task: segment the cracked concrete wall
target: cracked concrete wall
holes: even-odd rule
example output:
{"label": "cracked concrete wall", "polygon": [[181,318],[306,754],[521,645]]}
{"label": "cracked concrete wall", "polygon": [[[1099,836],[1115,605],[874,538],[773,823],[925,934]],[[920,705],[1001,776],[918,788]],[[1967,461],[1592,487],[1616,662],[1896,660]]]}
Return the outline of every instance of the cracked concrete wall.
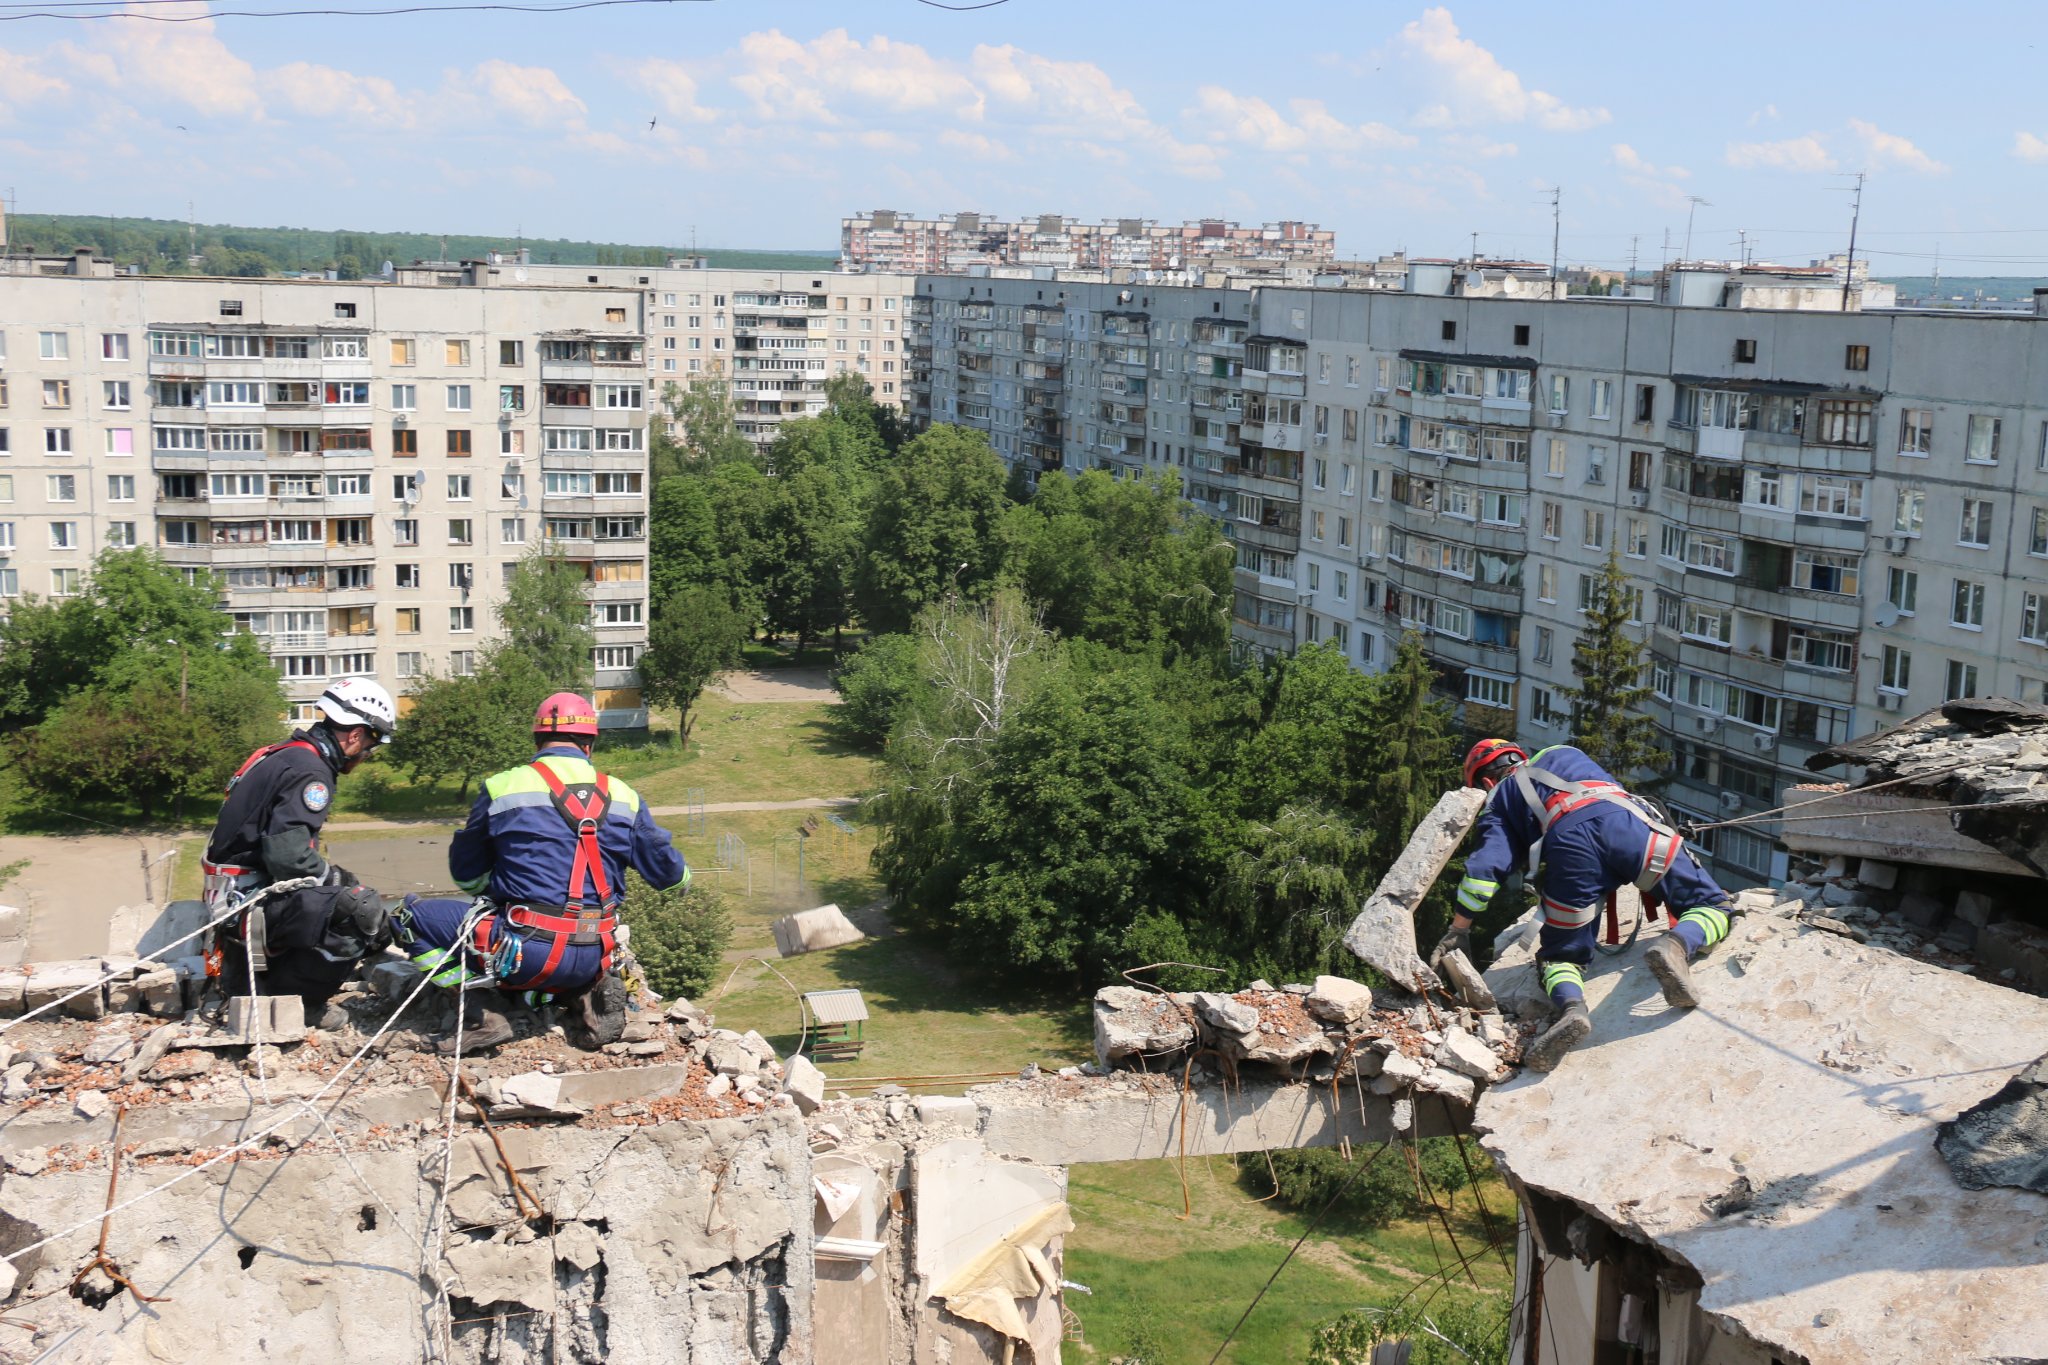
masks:
{"label": "cracked concrete wall", "polygon": [[[378,1362],[586,1361],[796,1365],[812,1360],[809,1157],[802,1123],[790,1112],[746,1118],[611,1128],[506,1128],[507,1153],[549,1216],[522,1220],[487,1136],[471,1128],[457,1136],[449,1185],[450,1230],[444,1260],[428,1274],[418,1239],[440,1194],[444,1144],[422,1129],[352,1131],[346,1160],[328,1141],[250,1154],[210,1169],[115,1217],[107,1249],[139,1287],[168,1301],[143,1306],[124,1294],[93,1306],[65,1295],[66,1283],[93,1256],[96,1224],[25,1258],[9,1317],[34,1322],[37,1351],[82,1328],[67,1358],[118,1365],[220,1354]],[[104,1206],[107,1172],[104,1148],[61,1149],[46,1170],[0,1176],[0,1246],[11,1252]],[[123,1167],[122,1200],[186,1174],[196,1156],[169,1156]],[[449,1317],[455,1319],[452,1354],[439,1345]],[[444,1282],[452,1312],[433,1306]],[[8,1348],[30,1343],[11,1328]]]}

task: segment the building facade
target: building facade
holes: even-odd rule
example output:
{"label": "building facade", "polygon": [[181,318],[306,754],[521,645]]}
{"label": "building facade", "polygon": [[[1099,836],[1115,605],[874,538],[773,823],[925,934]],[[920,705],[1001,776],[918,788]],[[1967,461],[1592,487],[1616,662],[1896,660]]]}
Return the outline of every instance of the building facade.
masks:
{"label": "building facade", "polygon": [[[2048,684],[2048,322],[2032,316],[1817,310],[1803,291],[1768,309],[1775,281],[1729,270],[1727,279],[1665,281],[1659,301],[1361,289],[1124,288],[1049,280],[921,279],[911,315],[916,419],[976,426],[1026,472],[1174,469],[1190,498],[1218,517],[1238,546],[1234,631],[1242,649],[1270,651],[1327,641],[1364,669],[1380,669],[1403,631],[1418,631],[1469,725],[1551,744],[1568,736],[1572,653],[1599,577],[1611,556],[1628,577],[1673,772],[1664,796],[1689,819],[1721,823],[1778,808],[1818,750],[1955,696],[2002,694],[2042,702]],[[1722,876],[1739,883],[1782,875],[1785,856],[1765,819],[1703,834]]]}
{"label": "building facade", "polygon": [[608,287],[635,291],[641,298],[647,331],[647,382],[655,395],[708,378],[728,383],[740,431],[765,449],[785,420],[822,412],[829,378],[853,372],[866,378],[878,404],[901,411],[908,398],[904,320],[915,282],[910,276],[880,272],[736,270],[710,268],[685,260],[663,267],[537,265],[523,262],[465,264],[472,278],[482,271],[494,283],[525,281],[577,287]]}
{"label": "building facade", "polygon": [[851,270],[874,270],[913,274],[961,274],[998,267],[1037,267],[1080,270],[1176,271],[1241,267],[1326,269],[1336,261],[1335,232],[1290,219],[1249,228],[1223,219],[1200,219],[1173,226],[1146,219],[1113,219],[1093,224],[1056,214],[1009,220],[972,212],[926,219],[890,210],[877,210],[842,218],[841,267]]}
{"label": "building facade", "polygon": [[610,288],[142,277],[76,273],[0,273],[0,597],[74,595],[99,551],[152,545],[173,565],[219,575],[228,621],[266,646],[300,715],[334,676],[372,676],[402,695],[417,677],[472,671],[513,566],[536,545],[550,544],[582,568],[590,584],[598,707],[606,727],[645,725],[636,667],[646,640],[648,371],[641,295]]}

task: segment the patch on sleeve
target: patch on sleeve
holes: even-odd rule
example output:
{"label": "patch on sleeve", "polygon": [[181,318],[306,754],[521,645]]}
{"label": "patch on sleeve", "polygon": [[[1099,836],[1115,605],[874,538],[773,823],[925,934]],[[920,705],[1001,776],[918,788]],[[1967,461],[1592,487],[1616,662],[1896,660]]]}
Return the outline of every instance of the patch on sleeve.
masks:
{"label": "patch on sleeve", "polygon": [[316,780],[306,784],[302,792],[302,801],[309,810],[317,813],[325,810],[331,802],[331,793],[327,784]]}

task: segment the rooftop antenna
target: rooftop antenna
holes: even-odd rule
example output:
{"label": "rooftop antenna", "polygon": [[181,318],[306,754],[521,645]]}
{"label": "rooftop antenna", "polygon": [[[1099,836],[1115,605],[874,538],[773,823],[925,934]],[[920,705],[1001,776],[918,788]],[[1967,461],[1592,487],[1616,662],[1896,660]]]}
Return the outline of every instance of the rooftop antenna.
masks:
{"label": "rooftop antenna", "polygon": [[1477,243],[1478,233],[1476,230],[1471,233],[1471,249],[1470,260],[1472,265],[1476,267],[1478,263],[1478,250]]}
{"label": "rooftop antenna", "polygon": [[1860,170],[1854,174],[1855,183],[1853,193],[1852,221],[1842,291],[1841,311],[1849,312],[1849,302],[1853,279],[1857,230],[1860,219],[1861,199],[1866,173]]}
{"label": "rooftop antenna", "polygon": [[1939,300],[1940,278],[1940,247],[1938,241],[1935,246],[1931,294],[1934,299]]}
{"label": "rooftop antenna", "polygon": [[1551,295],[1553,299],[1559,297],[1557,291],[1559,280],[1558,270],[1559,260],[1561,187],[1554,187],[1548,191],[1553,211],[1553,248],[1551,266]]}
{"label": "rooftop antenna", "polygon": [[1631,292],[1635,282],[1634,277],[1637,272],[1639,235],[1631,235],[1631,247],[1630,260],[1627,284]]}
{"label": "rooftop antenna", "polygon": [[1749,256],[1748,233],[1746,229],[1738,228],[1738,248],[1740,265],[1745,266],[1749,264]]}
{"label": "rooftop antenna", "polygon": [[1690,248],[1691,244],[1694,215],[1698,206],[1712,206],[1710,202],[1697,195],[1688,195],[1688,216],[1685,243],[1684,259],[1690,260],[1691,255]]}

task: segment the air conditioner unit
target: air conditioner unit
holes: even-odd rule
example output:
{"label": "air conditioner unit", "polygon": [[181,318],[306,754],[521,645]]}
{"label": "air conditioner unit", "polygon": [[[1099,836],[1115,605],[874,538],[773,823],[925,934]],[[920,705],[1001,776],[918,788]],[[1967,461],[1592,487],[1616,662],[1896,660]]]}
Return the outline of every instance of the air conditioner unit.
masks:
{"label": "air conditioner unit", "polygon": [[1903,697],[1897,693],[1881,692],[1877,696],[1877,705],[1881,710],[1896,711],[1902,709]]}
{"label": "air conditioner unit", "polygon": [[1773,748],[1777,741],[1777,737],[1774,733],[1760,731],[1753,735],[1753,745],[1760,750]]}
{"label": "air conditioner unit", "polygon": [[1695,725],[1698,732],[1704,734],[1712,733],[1718,726],[1718,720],[1712,717],[1702,716],[1695,718]]}
{"label": "air conditioner unit", "polygon": [[393,423],[396,428],[406,428],[409,424],[409,419],[406,413],[400,412],[394,416]]}
{"label": "air conditioner unit", "polygon": [[1902,535],[1893,535],[1886,537],[1886,551],[1893,554],[1904,553],[1909,538]]}
{"label": "air conditioner unit", "polygon": [[1554,429],[1560,429],[1564,427],[1567,414],[1560,412],[1552,412],[1548,414],[1550,426]]}
{"label": "air conditioner unit", "polygon": [[1738,810],[1741,805],[1741,798],[1738,793],[1730,791],[1724,791],[1719,794],[1720,805],[1723,810],[1732,812]]}
{"label": "air conditioner unit", "polygon": [[1646,507],[1649,495],[1647,490],[1631,490],[1630,497],[1630,506],[1638,508]]}

